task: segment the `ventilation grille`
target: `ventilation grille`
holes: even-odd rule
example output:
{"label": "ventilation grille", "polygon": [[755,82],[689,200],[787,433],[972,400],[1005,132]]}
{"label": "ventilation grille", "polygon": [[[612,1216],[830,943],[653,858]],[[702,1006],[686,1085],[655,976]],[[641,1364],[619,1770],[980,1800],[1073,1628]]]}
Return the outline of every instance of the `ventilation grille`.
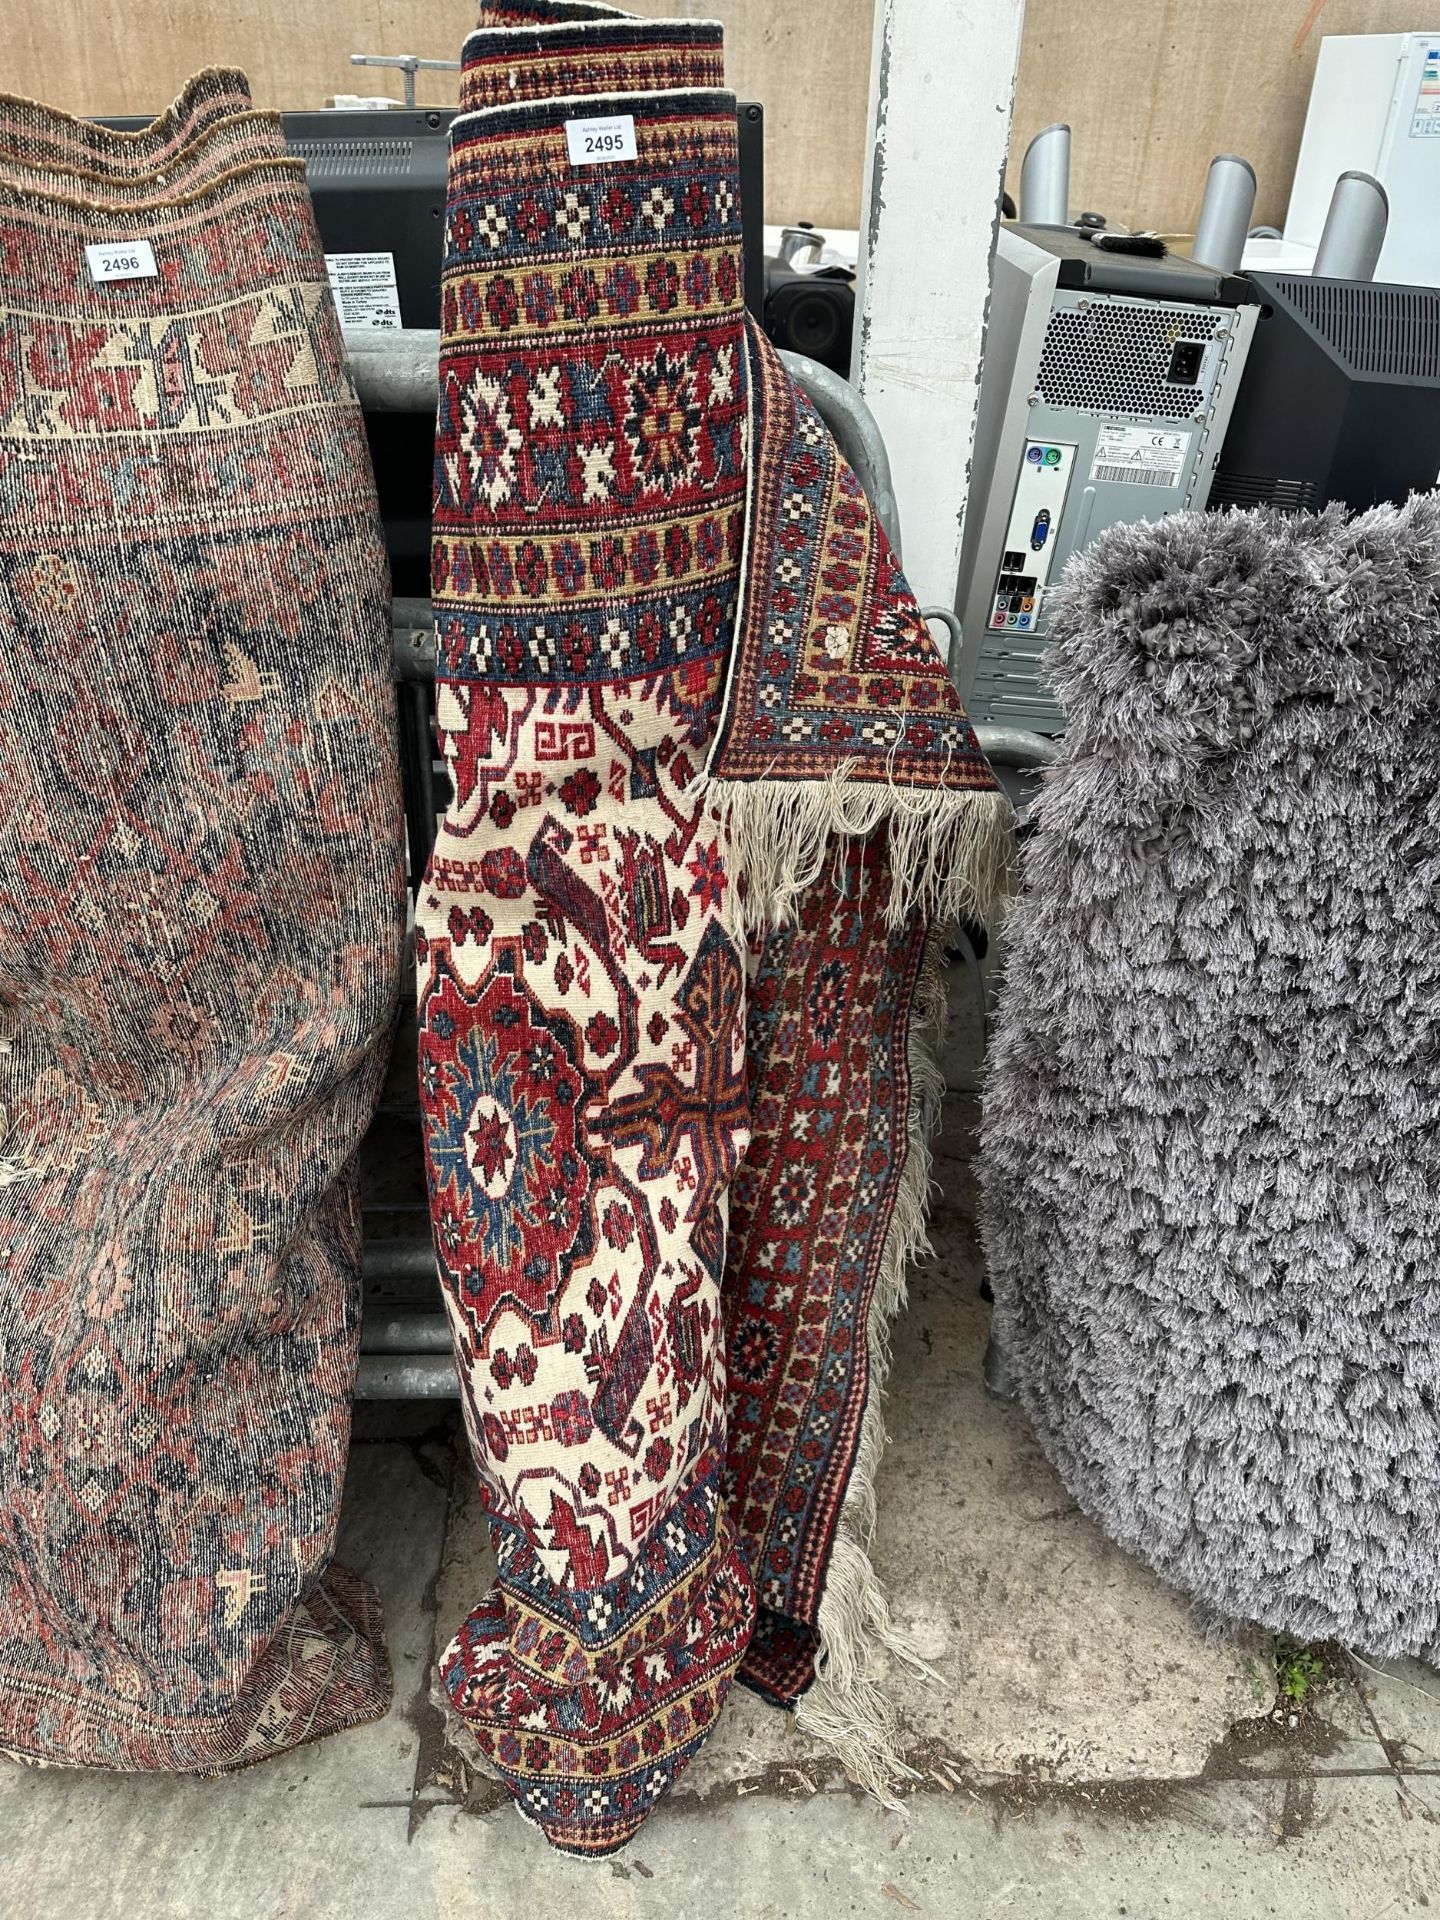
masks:
{"label": "ventilation grille", "polygon": [[1440,369],[1440,294],[1436,290],[1370,283],[1349,283],[1295,276],[1275,280],[1275,287],[1314,328],[1319,337],[1338,353],[1353,372],[1433,380]]}
{"label": "ventilation grille", "polygon": [[308,178],[323,178],[369,176],[410,172],[414,142],[403,138],[370,138],[334,141],[293,141],[289,143],[292,151],[306,161]]}
{"label": "ventilation grille", "polygon": [[1147,414],[1169,419],[1191,416],[1207,404],[1205,388],[1166,380],[1175,345],[1181,341],[1210,342],[1225,315],[1187,308],[1094,299],[1086,308],[1056,308],[1049,319],[1037,384],[1040,396],[1048,405],[1096,411]]}
{"label": "ventilation grille", "polygon": [[1208,502],[1211,509],[1231,506],[1245,508],[1270,506],[1287,512],[1317,510],[1321,503],[1319,485],[1312,479],[1287,479],[1271,476],[1226,472],[1222,466],[1213,479]]}

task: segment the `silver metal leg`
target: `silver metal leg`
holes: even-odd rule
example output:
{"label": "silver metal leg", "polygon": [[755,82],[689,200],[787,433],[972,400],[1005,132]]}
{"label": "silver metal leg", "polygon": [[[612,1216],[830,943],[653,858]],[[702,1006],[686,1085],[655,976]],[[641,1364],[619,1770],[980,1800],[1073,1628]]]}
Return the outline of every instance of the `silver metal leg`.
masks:
{"label": "silver metal leg", "polygon": [[452,1356],[447,1354],[420,1354],[385,1356],[362,1354],[357,1374],[356,1397],[363,1400],[457,1399],[460,1395]]}
{"label": "silver metal leg", "polygon": [[888,455],[877,419],[857,389],[839,374],[802,354],[781,350],[780,358],[828,426],[849,465],[853,470],[898,559],[901,553],[901,532]]}

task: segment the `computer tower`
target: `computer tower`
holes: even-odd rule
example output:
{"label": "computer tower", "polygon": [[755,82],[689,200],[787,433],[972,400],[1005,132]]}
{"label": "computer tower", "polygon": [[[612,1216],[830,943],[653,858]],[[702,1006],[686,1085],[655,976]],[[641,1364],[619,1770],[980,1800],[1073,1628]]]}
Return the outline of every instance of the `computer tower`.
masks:
{"label": "computer tower", "polygon": [[1050,734],[1063,728],[1063,715],[1042,684],[1039,665],[1050,623],[1050,592],[1070,558],[1111,525],[1204,506],[1255,323],[1252,292],[1245,281],[1183,258],[1104,250],[1071,229],[1004,226],[998,235],[957,604],[965,637],[956,677],[973,718]]}

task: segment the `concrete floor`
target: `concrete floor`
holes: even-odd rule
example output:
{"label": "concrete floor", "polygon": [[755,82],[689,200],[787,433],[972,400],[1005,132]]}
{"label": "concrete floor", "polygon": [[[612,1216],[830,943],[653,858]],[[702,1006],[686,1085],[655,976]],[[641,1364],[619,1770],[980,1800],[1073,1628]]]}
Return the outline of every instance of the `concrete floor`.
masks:
{"label": "concrete floor", "polygon": [[[1273,1648],[1212,1646],[1190,1626],[1183,1603],[1114,1549],[1076,1512],[1013,1408],[987,1398],[979,1374],[989,1311],[980,1300],[968,1155],[974,1098],[952,1096],[937,1151],[936,1261],[917,1273],[896,1341],[877,1559],[899,1617],[943,1679],[894,1678],[918,1782],[893,1811],[864,1798],[777,1713],[737,1689],[708,1747],[627,1851],[609,1862],[561,1859],[447,1748],[427,1695],[432,1655],[486,1583],[488,1555],[454,1418],[432,1406],[360,1408],[344,1511],[341,1556],[377,1583],[385,1603],[398,1685],[388,1719],[220,1782],[39,1772],[0,1763],[0,1917],[10,1920],[431,1920],[431,1916],[746,1916],[935,1915],[1090,1920],[1097,1916],[1395,1920],[1440,1905],[1440,1676],[1407,1662],[1365,1668],[1340,1658],[1312,1713],[1276,1715]],[[963,1001],[951,1085],[970,1081],[979,1038]]]}

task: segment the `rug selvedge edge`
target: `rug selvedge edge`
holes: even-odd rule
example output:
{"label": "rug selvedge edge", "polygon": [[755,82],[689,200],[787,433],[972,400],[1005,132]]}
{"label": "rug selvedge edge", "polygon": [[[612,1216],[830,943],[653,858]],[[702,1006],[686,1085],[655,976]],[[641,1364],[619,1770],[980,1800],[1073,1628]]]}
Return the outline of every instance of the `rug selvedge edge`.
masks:
{"label": "rug selvedge edge", "polygon": [[892,1619],[888,1600],[870,1557],[877,1519],[875,1481],[887,1441],[883,1404],[891,1363],[890,1327],[906,1304],[908,1267],[929,1252],[927,1205],[932,1159],[930,1143],[946,1088],[939,1060],[947,1022],[945,963],[948,928],[935,926],[929,934],[915,989],[907,1048],[910,1080],[905,1158],[870,1307],[867,1331],[869,1381],[858,1449],[837,1524],[818,1617],[819,1644],[815,1681],[796,1705],[796,1725],[840,1761],[849,1776],[889,1806],[898,1782],[917,1777],[899,1752],[899,1730],[894,1708],[874,1672],[877,1656],[888,1653],[925,1676],[936,1677]]}

